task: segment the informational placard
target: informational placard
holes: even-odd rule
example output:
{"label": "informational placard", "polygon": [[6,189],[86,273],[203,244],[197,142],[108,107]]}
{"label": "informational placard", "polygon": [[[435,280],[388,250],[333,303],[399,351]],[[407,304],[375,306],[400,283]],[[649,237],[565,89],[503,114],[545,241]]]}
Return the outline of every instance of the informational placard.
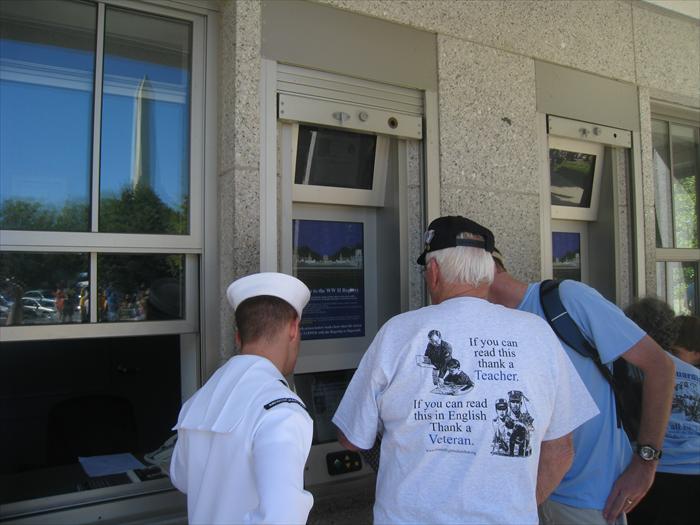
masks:
{"label": "informational placard", "polygon": [[311,291],[311,298],[303,313],[301,326],[302,340],[331,339],[354,337],[363,337],[365,332],[364,283],[364,248],[363,223],[353,222],[307,220],[293,220],[293,274],[308,286]]}
{"label": "informational placard", "polygon": [[581,234],[573,232],[552,232],[552,239],[553,261],[553,277],[560,280],[569,279],[581,281]]}

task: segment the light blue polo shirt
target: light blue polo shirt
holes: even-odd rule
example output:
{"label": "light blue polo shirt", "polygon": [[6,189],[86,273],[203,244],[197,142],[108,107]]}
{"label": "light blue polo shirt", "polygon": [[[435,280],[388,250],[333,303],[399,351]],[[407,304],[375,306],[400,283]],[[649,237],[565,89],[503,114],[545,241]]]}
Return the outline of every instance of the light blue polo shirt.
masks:
{"label": "light blue polo shirt", "polygon": [[700,370],[693,366],[671,355],[676,369],[676,376],[675,389],[670,419],[664,441],[663,452],[657,471],[666,473],[690,475],[700,475]]}
{"label": "light blue polo shirt", "polygon": [[[633,452],[628,438],[623,429],[618,428],[614,395],[608,383],[591,359],[584,357],[562,342],[563,347],[600,410],[600,414],[574,430],[573,437],[575,454],[572,467],[550,497],[553,501],[579,508],[602,510],[614,483],[629,463]],[[603,297],[594,289],[577,281],[565,280],[559,286],[560,296],[563,304],[586,338],[596,346],[603,363],[609,364],[641,340],[646,334],[615,305]],[[539,292],[540,283],[530,284],[525,295],[518,308],[546,318],[540,303]]]}

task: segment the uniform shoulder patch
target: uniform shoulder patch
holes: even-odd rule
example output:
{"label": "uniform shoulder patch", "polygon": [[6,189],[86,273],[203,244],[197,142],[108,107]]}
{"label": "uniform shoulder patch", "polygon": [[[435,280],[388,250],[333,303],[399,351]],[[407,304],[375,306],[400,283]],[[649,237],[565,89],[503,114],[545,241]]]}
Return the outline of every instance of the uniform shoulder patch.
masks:
{"label": "uniform shoulder patch", "polygon": [[295,398],[291,398],[287,397],[288,398],[280,398],[272,401],[264,405],[265,410],[269,410],[280,404],[285,403],[292,403],[297,404],[305,410],[307,410],[304,404]]}

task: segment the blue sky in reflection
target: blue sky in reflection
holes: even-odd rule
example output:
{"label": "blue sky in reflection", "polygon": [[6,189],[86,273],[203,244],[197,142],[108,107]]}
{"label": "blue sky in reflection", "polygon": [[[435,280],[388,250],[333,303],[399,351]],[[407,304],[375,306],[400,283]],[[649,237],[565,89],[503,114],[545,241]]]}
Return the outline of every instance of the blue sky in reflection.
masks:
{"label": "blue sky in reflection", "polygon": [[[95,54],[89,51],[1,39],[0,48],[0,201],[15,198],[40,200],[43,204],[60,207],[68,201],[89,204],[92,138],[93,63]],[[149,145],[154,159],[153,189],[168,206],[178,207],[188,193],[189,73],[182,69],[106,54],[103,106],[101,181],[102,196],[117,193],[130,184],[133,166],[132,153],[134,146],[134,99],[140,80],[147,74],[157,99],[152,103],[153,126],[152,141]]]}

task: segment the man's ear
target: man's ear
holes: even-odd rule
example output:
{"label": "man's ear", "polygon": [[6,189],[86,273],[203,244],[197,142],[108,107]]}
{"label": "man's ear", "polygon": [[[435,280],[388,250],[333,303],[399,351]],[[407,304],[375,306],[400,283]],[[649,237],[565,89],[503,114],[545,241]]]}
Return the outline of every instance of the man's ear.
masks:
{"label": "man's ear", "polygon": [[440,270],[439,266],[436,260],[433,258],[428,261],[428,266],[429,264],[432,268],[429,273],[427,267],[426,270],[427,275],[430,286],[434,288],[438,283],[439,278]]}
{"label": "man's ear", "polygon": [[297,317],[291,321],[289,325],[289,336],[290,340],[294,340],[299,334],[300,336],[300,324],[301,318]]}
{"label": "man's ear", "polygon": [[239,332],[238,330],[235,330],[235,343],[238,348],[241,348],[242,344]]}

